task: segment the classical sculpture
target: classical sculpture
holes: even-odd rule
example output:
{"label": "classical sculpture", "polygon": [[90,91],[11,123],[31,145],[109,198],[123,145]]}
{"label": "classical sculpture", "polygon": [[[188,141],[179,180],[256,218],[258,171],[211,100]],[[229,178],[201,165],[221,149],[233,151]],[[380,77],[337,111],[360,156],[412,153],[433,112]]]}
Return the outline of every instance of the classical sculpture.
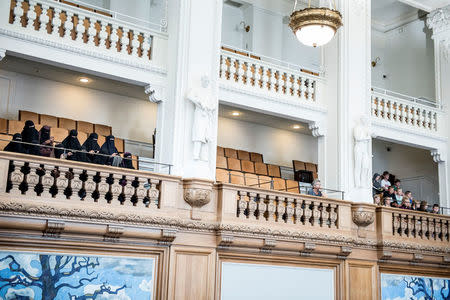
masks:
{"label": "classical sculpture", "polygon": [[370,154],[369,147],[371,139],[371,136],[368,124],[369,120],[365,117],[361,117],[360,122],[354,129],[354,164],[354,173],[355,187],[366,188],[370,186]]}
{"label": "classical sculpture", "polygon": [[193,103],[195,107],[192,130],[193,154],[193,159],[207,161],[209,160],[209,151],[208,153],[209,143],[213,137],[212,129],[213,127],[213,116],[216,109],[216,101],[211,92],[209,79],[206,75],[201,78],[201,88],[193,88],[188,92],[187,99]]}

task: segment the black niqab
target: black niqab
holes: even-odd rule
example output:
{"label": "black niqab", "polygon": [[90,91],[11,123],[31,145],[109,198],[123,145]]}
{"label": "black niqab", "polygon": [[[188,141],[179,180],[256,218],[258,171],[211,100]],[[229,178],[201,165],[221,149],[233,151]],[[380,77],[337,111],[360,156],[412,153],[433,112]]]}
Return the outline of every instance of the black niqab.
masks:
{"label": "black niqab", "polygon": [[[27,120],[21,134],[23,142],[28,143],[35,144],[39,144],[39,133],[36,129],[33,121],[29,120]],[[39,155],[39,150],[40,148],[36,146],[24,144],[23,147],[27,150],[29,154]]]}
{"label": "black niqab", "polygon": [[44,144],[47,140],[50,140],[50,127],[46,125],[44,126],[43,126],[39,132],[39,142],[40,144]]}
{"label": "black niqab", "polygon": [[[79,133],[75,130],[71,130],[66,138],[61,143],[66,152],[71,152],[74,154],[72,155],[67,157],[68,160],[72,160],[86,162],[86,158],[85,153],[81,152],[83,149],[77,137]],[[75,151],[70,151],[70,150],[74,150]]]}
{"label": "black niqab", "polygon": [[[114,141],[115,139],[113,135],[108,135],[110,136],[107,136],[105,141],[101,148],[101,153],[105,155],[111,155],[115,153],[118,153],[118,151],[115,145]],[[103,164],[111,165],[113,162],[113,158],[111,157],[104,157],[103,162]]]}
{"label": "black niqab", "polygon": [[[98,134],[96,133],[91,133],[85,142],[83,143],[82,148],[86,150],[87,152],[92,151],[96,151],[94,152],[99,153],[101,149],[98,143]],[[93,163],[100,164],[104,161],[103,160],[101,156],[95,154],[89,153],[86,154],[88,161]]]}
{"label": "black niqab", "polygon": [[13,135],[13,139],[12,140],[4,149],[4,151],[10,152],[21,153],[27,153],[27,151],[23,146],[22,142],[22,138],[21,134],[17,133]]}
{"label": "black niqab", "polygon": [[134,169],[132,162],[132,154],[128,152],[125,152],[123,158],[122,163],[122,167],[130,169]]}

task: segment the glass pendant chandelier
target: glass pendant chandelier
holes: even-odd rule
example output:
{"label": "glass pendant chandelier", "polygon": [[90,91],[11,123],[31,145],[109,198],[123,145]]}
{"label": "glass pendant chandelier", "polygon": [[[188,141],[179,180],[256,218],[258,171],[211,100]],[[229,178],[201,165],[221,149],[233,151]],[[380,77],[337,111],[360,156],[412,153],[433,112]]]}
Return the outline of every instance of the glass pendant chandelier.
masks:
{"label": "glass pendant chandelier", "polygon": [[330,1],[330,8],[321,7],[319,8],[311,8],[311,0],[309,0],[308,8],[300,10],[296,10],[297,0],[295,0],[293,12],[290,17],[290,21],[289,25],[299,41],[305,45],[315,47],[325,45],[333,38],[337,31],[342,25],[342,17],[339,11],[337,11],[333,0],[333,10],[331,7],[331,0]]}

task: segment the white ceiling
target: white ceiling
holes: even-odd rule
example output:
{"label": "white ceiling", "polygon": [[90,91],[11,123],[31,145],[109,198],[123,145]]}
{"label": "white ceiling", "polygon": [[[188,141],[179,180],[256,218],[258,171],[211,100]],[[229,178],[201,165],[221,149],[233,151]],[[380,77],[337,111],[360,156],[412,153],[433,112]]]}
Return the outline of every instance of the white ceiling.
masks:
{"label": "white ceiling", "polygon": [[436,9],[444,7],[448,5],[450,5],[450,0],[398,0],[401,2],[417,8],[423,10],[427,12],[430,12]]}
{"label": "white ceiling", "polygon": [[419,14],[419,10],[416,8],[403,3],[397,0],[372,0],[371,3],[372,23],[372,27],[380,31],[385,32],[412,21],[418,18]]}

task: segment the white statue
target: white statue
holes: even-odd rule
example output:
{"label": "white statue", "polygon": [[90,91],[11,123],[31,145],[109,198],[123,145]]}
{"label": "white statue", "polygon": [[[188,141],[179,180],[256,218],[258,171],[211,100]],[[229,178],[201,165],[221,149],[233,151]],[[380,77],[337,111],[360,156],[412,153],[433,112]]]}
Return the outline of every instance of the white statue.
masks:
{"label": "white statue", "polygon": [[187,99],[191,101],[195,106],[195,107],[192,131],[193,151],[193,158],[197,160],[209,161],[209,143],[213,137],[213,117],[216,109],[217,101],[212,94],[209,85],[209,79],[206,75],[201,78],[201,87],[197,88],[193,88],[188,92]]}
{"label": "white statue", "polygon": [[368,124],[369,123],[368,118],[362,116],[360,122],[354,129],[354,142],[355,140],[354,149],[354,160],[355,165],[354,167],[354,171],[355,187],[366,188],[370,186],[370,165],[371,161],[369,148],[371,139],[371,135]]}

